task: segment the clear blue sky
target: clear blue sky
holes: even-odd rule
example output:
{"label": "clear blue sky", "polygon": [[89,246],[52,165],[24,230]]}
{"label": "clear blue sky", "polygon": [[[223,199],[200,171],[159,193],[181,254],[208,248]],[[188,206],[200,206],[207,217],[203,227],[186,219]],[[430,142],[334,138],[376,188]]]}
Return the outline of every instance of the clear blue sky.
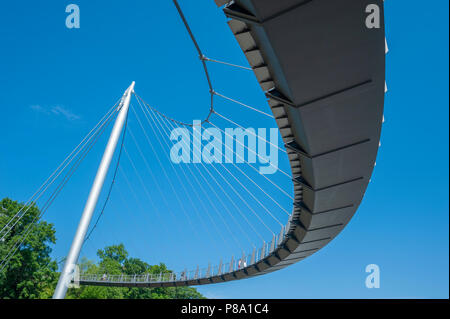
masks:
{"label": "clear blue sky", "polygon": [[[449,222],[448,181],[448,1],[388,1],[385,6],[387,37],[390,49],[387,59],[387,81],[389,89],[386,100],[382,144],[373,178],[361,207],[346,229],[327,247],[304,261],[280,272],[254,279],[198,288],[209,298],[448,298],[448,226]],[[131,81],[136,81],[136,92],[148,102],[168,114],[186,121],[203,118],[208,109],[207,87],[196,54],[171,1],[98,1],[76,0],[81,9],[81,30],[70,30],[65,27],[65,7],[71,2],[57,1],[31,2],[7,1],[0,12],[0,102],[2,113],[0,132],[0,196],[25,201],[122,94]],[[83,255],[94,260],[96,250],[108,244],[124,242],[132,255],[152,263],[163,261],[176,270],[204,265],[240,252],[225,234],[227,245],[220,241],[214,228],[199,228],[198,236],[191,236],[188,223],[172,195],[168,197],[171,214],[165,209],[157,188],[132,142],[129,138],[126,145],[155,201],[151,204],[125,156],[122,165],[140,199],[136,201],[120,174],[109,206],[99,227],[83,250]],[[53,256],[60,258],[67,252],[105,143],[102,139],[71,182],[45,216],[46,220],[55,224],[58,240]],[[206,55],[239,64],[245,64],[246,60],[227,26],[225,17],[212,0],[182,0],[181,4]],[[211,69],[216,90],[269,112],[264,97],[253,75],[245,71],[214,65]],[[230,103],[219,101],[217,109],[247,127],[273,127],[274,123]],[[163,175],[135,120],[131,115],[130,128],[142,143],[156,180],[162,181]],[[373,291],[365,288],[365,265],[376,263],[381,267],[381,288]],[[274,179],[289,190],[290,182],[278,174]],[[264,204],[274,209],[276,216],[285,221],[285,216],[264,199]],[[170,194],[170,187],[161,181],[160,191]],[[290,202],[280,195],[280,204],[289,209]],[[287,170],[287,161],[282,157],[280,167]],[[148,126],[155,147],[159,147],[157,140]],[[198,224],[197,215],[191,211],[193,223]],[[216,120],[218,126],[225,127],[224,121]],[[264,219],[276,230],[277,224]],[[202,197],[204,206],[212,205]],[[258,193],[247,181],[248,188]],[[182,185],[177,186],[183,197]],[[163,212],[159,218],[154,211]],[[175,173],[168,165],[169,174]]]}

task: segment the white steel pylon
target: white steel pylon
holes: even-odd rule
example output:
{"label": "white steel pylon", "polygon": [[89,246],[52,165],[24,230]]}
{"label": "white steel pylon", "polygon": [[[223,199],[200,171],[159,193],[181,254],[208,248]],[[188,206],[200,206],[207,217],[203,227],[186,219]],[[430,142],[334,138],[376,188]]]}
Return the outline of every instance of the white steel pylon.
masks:
{"label": "white steel pylon", "polygon": [[114,154],[118,141],[120,137],[128,114],[131,96],[134,91],[135,81],[130,86],[125,92],[120,103],[119,108],[120,112],[116,120],[94,181],[80,221],[63,269],[52,299],[62,299],[65,297],[68,287],[72,280],[76,268],[76,264],[88,229],[100,194]]}

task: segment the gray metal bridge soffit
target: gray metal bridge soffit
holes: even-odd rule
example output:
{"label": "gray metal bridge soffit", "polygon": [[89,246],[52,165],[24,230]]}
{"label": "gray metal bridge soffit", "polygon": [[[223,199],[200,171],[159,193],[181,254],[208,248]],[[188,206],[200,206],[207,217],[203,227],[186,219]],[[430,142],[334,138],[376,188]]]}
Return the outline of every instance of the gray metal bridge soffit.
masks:
{"label": "gray metal bridge soffit", "polygon": [[[383,0],[286,0],[282,1],[264,0],[237,0],[233,1],[215,0],[217,6],[222,7],[230,28],[252,68],[266,96],[284,141],[292,171],[295,199],[292,206],[293,213],[288,223],[272,241],[245,258],[245,262],[238,267],[233,262],[203,269],[161,276],[144,275],[124,276],[81,275],[80,283],[88,285],[142,287],[194,286],[249,278],[280,270],[302,260],[320,250],[338,235],[352,218],[361,203],[372,174],[378,152],[383,119],[385,88],[385,40]],[[382,22],[380,28],[367,29],[365,22],[367,16],[366,7],[371,4],[377,4],[381,10]]]}

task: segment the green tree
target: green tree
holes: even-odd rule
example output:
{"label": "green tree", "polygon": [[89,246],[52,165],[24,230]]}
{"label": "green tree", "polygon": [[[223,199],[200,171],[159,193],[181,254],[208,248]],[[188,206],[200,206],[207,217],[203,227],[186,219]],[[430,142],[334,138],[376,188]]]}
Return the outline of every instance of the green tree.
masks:
{"label": "green tree", "polygon": [[[50,254],[52,250],[50,246],[56,242],[54,226],[43,221],[34,222],[40,214],[40,210],[33,204],[0,244],[0,260],[3,260],[8,255],[9,249],[22,240],[22,237],[28,226],[34,223],[32,230],[29,235],[14,255],[13,254],[5,269],[0,274],[0,298],[24,299],[48,298],[52,295],[57,276],[56,272],[57,266],[56,262],[50,258]],[[10,199],[6,198],[0,201],[0,230],[14,217],[24,205]]]}
{"label": "green tree", "polygon": [[[131,275],[154,274],[159,275],[160,273],[167,274],[172,273],[164,264],[156,265],[151,265],[137,258],[128,258],[128,253],[123,244],[106,247],[96,253],[99,258],[98,264],[94,264],[93,262],[83,259],[80,265],[80,271],[86,274],[100,274],[117,275],[124,274]],[[81,299],[201,299],[205,298],[195,289],[190,287],[164,288],[123,288],[107,287],[83,286],[78,289],[69,289],[68,298]]]}
{"label": "green tree", "polygon": [[[0,243],[0,261],[7,257],[11,247],[20,242],[29,226],[33,225],[31,231],[15,254],[12,255],[5,269],[0,274],[0,298],[15,299],[44,299],[52,297],[59,275],[56,261],[50,257],[51,247],[56,241],[54,225],[38,219],[41,211],[34,205],[26,207],[22,204],[7,198],[0,201],[0,230],[23,208],[22,212],[27,211]],[[129,274],[168,274],[173,273],[163,264],[151,265],[137,258],[130,258],[123,244],[106,247],[98,251],[99,263],[95,263],[84,258],[79,265],[82,273],[91,274],[107,274],[112,275]],[[79,289],[69,289],[67,298],[78,299],[198,299],[204,298],[196,289],[188,287],[172,288],[126,288],[83,286]]]}

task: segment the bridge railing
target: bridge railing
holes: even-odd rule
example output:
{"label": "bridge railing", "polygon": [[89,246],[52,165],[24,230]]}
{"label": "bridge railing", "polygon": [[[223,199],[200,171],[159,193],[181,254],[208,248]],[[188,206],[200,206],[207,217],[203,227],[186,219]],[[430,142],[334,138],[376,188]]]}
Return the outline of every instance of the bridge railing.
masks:
{"label": "bridge railing", "polygon": [[221,262],[220,264],[211,266],[210,264],[207,268],[199,268],[189,271],[185,270],[177,273],[169,273],[151,274],[129,275],[91,274],[80,274],[80,281],[89,282],[128,283],[146,283],[150,282],[159,283],[205,279],[230,273],[240,270],[257,263],[271,254],[282,242],[286,234],[287,227],[283,227],[279,235],[274,235],[272,241],[263,243],[263,246],[259,249],[254,248],[250,254],[243,253],[242,257],[238,258],[232,257],[230,261],[225,263]]}

